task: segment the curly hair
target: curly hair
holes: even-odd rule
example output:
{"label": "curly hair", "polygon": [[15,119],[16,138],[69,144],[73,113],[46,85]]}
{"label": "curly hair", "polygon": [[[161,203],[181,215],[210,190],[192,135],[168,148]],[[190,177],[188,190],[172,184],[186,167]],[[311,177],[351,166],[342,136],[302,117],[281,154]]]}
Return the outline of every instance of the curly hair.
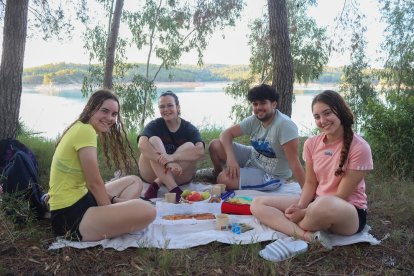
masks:
{"label": "curly hair", "polygon": [[[103,151],[106,163],[109,168],[111,168],[111,160],[115,166],[123,171],[129,171],[131,168],[131,157],[137,167],[137,161],[135,157],[134,152],[127,138],[127,134],[123,124],[120,109],[121,109],[118,98],[111,90],[101,89],[94,92],[89,99],[83,110],[76,121],[75,121],[68,126],[58,140],[55,147],[57,147],[62,138],[71,127],[78,121],[80,121],[85,124],[89,122],[90,118],[99,110],[104,102],[109,99],[117,102],[119,108],[118,113],[117,122],[105,133],[99,133],[99,138],[98,139],[100,146]],[[129,153],[126,152],[128,147]]]}
{"label": "curly hair", "polygon": [[259,101],[268,100],[272,102],[276,101],[277,103],[279,100],[279,95],[274,87],[271,86],[267,84],[261,84],[253,87],[248,91],[247,98],[249,102],[253,102],[257,100]]}
{"label": "curly hair", "polygon": [[321,93],[315,96],[312,102],[312,110],[315,103],[321,102],[329,106],[334,114],[338,117],[343,127],[344,131],[343,143],[340,156],[339,165],[335,172],[335,176],[339,176],[344,174],[343,167],[348,157],[349,150],[353,139],[353,133],[352,126],[354,123],[354,116],[351,110],[345,101],[340,94],[334,91],[330,90],[326,90]]}

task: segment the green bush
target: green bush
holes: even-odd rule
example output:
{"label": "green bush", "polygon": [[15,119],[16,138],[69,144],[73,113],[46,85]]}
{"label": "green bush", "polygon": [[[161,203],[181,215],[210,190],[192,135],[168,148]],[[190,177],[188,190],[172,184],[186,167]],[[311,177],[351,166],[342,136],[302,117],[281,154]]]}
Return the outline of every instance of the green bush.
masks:
{"label": "green bush", "polygon": [[398,94],[394,92],[388,95],[386,103],[376,102],[370,102],[368,106],[369,117],[365,123],[364,130],[365,136],[371,147],[374,159],[375,171],[380,174],[384,175],[393,176],[399,179],[408,178],[414,178],[414,172],[413,168],[414,160],[414,129],[413,125],[414,119],[414,100],[413,91]]}
{"label": "green bush", "polygon": [[[39,184],[45,189],[43,190],[48,191],[50,168],[55,148],[56,140],[49,140],[33,135],[29,132],[23,132],[16,138],[19,140],[30,148],[34,153],[37,159],[39,166]],[[205,151],[206,155],[203,161],[197,163],[198,168],[212,167],[212,164],[208,154],[208,146],[211,140],[218,138],[223,129],[215,126],[203,126],[200,130],[201,136],[206,145],[206,149]],[[98,148],[98,156],[100,171],[102,176],[105,181],[110,180],[114,175],[116,168],[107,168],[102,151]],[[138,160],[140,154],[138,149],[136,139],[138,134],[134,132],[129,132],[128,137],[136,158]],[[243,136],[235,139],[235,141],[244,144],[249,144],[250,142],[248,136]],[[300,137],[299,156],[302,163],[304,163],[301,157],[302,153],[303,144],[307,137]],[[137,166],[133,166],[131,174],[139,174]]]}

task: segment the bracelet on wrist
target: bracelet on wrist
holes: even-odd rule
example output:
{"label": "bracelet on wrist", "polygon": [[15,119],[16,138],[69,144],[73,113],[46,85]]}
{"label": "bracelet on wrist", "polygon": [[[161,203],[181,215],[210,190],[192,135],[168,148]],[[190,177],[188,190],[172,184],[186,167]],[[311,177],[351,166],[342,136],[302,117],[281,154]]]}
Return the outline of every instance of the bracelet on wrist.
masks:
{"label": "bracelet on wrist", "polygon": [[114,199],[118,196],[113,196],[110,201],[111,204],[114,204]]}

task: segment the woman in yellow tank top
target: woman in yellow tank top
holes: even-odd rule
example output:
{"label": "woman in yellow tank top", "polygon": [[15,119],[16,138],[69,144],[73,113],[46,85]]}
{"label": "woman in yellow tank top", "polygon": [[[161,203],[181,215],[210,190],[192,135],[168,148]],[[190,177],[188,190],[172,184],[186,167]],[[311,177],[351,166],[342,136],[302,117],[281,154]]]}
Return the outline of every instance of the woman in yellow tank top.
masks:
{"label": "woman in yellow tank top", "polygon": [[141,193],[143,186],[142,180],[137,176],[132,175],[123,177],[105,184],[100,174],[97,153],[97,140],[99,140],[101,149],[109,166],[111,161],[119,169],[128,171],[131,165],[130,156],[134,156],[133,151],[126,137],[120,114],[120,107],[118,98],[109,90],[98,90],[91,96],[82,112],[77,120],[69,126],[58,141],[52,162],[50,177],[49,190],[52,227],[56,235],[83,241],[91,241],[105,239],[145,228],[155,219],[155,208],[147,202],[137,198]]}

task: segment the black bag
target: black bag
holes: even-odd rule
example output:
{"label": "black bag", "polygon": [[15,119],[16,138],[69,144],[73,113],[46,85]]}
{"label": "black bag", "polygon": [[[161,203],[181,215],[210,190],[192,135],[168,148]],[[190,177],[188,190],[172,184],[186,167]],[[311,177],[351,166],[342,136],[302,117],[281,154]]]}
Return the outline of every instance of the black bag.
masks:
{"label": "black bag", "polygon": [[28,201],[30,208],[34,213],[37,218],[43,218],[48,209],[43,199],[45,195],[38,183],[38,168],[36,159],[32,151],[23,144],[16,140],[12,139],[5,139],[0,142],[0,167],[1,171],[0,182],[2,186],[3,193],[15,196],[17,198],[22,198]]}

